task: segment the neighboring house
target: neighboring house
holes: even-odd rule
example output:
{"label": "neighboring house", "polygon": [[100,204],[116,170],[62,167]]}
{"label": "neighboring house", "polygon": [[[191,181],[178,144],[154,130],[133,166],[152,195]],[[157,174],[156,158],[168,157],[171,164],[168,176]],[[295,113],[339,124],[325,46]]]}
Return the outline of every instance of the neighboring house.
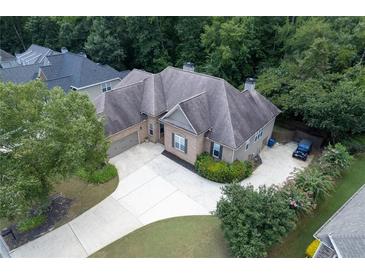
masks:
{"label": "neighboring house", "polygon": [[365,185],[364,185],[313,235],[316,239],[320,240],[320,244],[314,256],[316,258],[365,258],[365,220],[364,216],[365,210]]}
{"label": "neighboring house", "polygon": [[106,133],[111,143],[108,156],[114,156],[134,145],[142,142],[146,139],[164,144],[167,151],[194,165],[194,163],[198,155],[205,151],[211,153],[215,158],[230,162],[237,160],[245,160],[257,155],[266,144],[271,135],[276,117],[280,112],[278,108],[255,90],[255,82],[251,79],[245,83],[245,90],[241,92],[222,79],[199,73],[194,72],[191,66],[184,69],[169,67],[156,74],[134,69],[111,91],[98,96],[94,102],[98,114],[104,116]]}
{"label": "neighboring house", "polygon": [[97,64],[87,58],[85,54],[81,53],[77,54],[68,52],[66,48],[62,48],[61,53],[46,57],[48,65],[40,66],[39,77],[46,82],[49,88],[57,86],[61,87],[64,91],[75,90],[86,93],[92,100],[102,93],[112,89],[124,78],[128,71],[120,72],[107,65]]}
{"label": "neighboring house", "polygon": [[31,65],[24,65],[5,68],[0,69],[0,81],[5,82],[12,82],[18,84],[20,84],[28,82],[36,79],[38,76],[39,69],[40,65],[38,64],[33,64]]}
{"label": "neighboring house", "polygon": [[20,65],[28,65],[35,64],[46,65],[47,63],[46,57],[53,55],[58,53],[58,52],[51,49],[34,44],[32,44],[26,51],[20,54],[15,54],[16,56],[16,62]]}
{"label": "neighboring house", "polygon": [[15,56],[14,56],[11,54],[1,49],[0,50],[0,68],[6,67],[10,64],[15,61]]}

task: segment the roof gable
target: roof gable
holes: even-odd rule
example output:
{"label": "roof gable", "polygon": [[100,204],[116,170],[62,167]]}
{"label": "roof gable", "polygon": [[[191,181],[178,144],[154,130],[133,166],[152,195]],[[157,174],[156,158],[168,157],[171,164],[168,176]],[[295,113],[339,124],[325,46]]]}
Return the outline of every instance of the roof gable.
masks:
{"label": "roof gable", "polygon": [[195,129],[180,106],[181,105],[177,105],[161,118],[161,122],[162,121],[175,125],[188,131],[192,133],[197,134],[196,130]]}

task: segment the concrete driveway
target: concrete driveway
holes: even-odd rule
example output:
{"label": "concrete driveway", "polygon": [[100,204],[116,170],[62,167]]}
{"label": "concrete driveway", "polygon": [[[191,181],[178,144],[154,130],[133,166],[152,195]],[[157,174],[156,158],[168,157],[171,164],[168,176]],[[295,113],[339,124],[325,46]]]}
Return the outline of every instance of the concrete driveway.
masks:
{"label": "concrete driveway", "polygon": [[[163,219],[177,216],[194,215],[206,215],[215,210],[216,204],[221,195],[221,184],[212,182],[201,177],[171,160],[161,154],[164,148],[161,144],[144,143],[136,146],[110,160],[118,169],[120,181],[118,186],[114,193],[103,201],[70,222],[50,232],[39,238],[16,249],[11,252],[11,257],[86,257],[112,242],[144,225]],[[242,184],[252,184],[256,186],[263,184],[270,185],[275,183],[280,184],[295,168],[302,168],[309,163],[290,158],[296,144],[282,145],[277,144],[273,149],[265,148],[261,155],[263,163],[254,173],[251,177],[243,181]]]}

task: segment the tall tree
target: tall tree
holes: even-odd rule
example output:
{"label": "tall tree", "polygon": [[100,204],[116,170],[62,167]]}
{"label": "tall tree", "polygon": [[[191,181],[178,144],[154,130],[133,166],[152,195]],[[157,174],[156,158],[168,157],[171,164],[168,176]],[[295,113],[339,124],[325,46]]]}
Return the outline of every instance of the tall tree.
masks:
{"label": "tall tree", "polygon": [[49,194],[55,182],[72,174],[81,167],[95,169],[105,164],[107,145],[105,139],[103,126],[96,116],[94,107],[87,97],[75,92],[66,94],[60,89],[56,88],[50,91],[41,81],[35,81],[22,85],[17,85],[10,83],[0,83],[0,217],[12,219],[25,218],[31,209],[38,209],[47,203]]}
{"label": "tall tree", "polygon": [[45,47],[48,47],[55,50],[59,49],[60,45],[58,40],[59,28],[60,27],[56,19],[52,17],[40,16],[33,16],[28,19],[25,25],[25,31],[29,33],[31,38],[31,43],[38,44]]}
{"label": "tall tree", "polygon": [[171,35],[176,18],[168,17],[127,17],[128,35],[133,42],[132,46],[133,50],[134,61],[133,65],[153,72],[157,72],[169,65],[173,64],[173,54],[175,46],[174,39],[170,39],[169,34]]}
{"label": "tall tree", "polygon": [[180,67],[186,62],[192,62],[196,65],[197,69],[204,64],[205,60],[205,55],[203,47],[201,41],[201,36],[204,30],[204,26],[209,22],[210,18],[206,17],[178,17],[175,27],[177,35],[176,57],[175,66]]}
{"label": "tall tree", "polygon": [[121,70],[128,67],[127,61],[128,49],[130,41],[126,29],[126,19],[123,17],[95,17],[90,32],[90,33],[85,44],[85,48],[88,55],[95,61],[110,65],[115,68]]}
{"label": "tall tree", "polygon": [[28,45],[28,41],[29,35],[26,35],[24,29],[25,24],[29,17],[20,17],[0,16],[0,48],[13,54],[17,52],[21,52],[25,50]]}

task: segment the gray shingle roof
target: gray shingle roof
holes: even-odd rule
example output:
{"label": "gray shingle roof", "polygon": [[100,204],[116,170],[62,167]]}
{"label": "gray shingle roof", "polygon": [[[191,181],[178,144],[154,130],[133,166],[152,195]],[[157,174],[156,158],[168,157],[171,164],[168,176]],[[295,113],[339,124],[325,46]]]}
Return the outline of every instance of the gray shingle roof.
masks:
{"label": "gray shingle roof", "polygon": [[70,89],[70,85],[76,88],[79,88],[114,79],[120,78],[122,74],[116,70],[107,65],[98,64],[81,55],[67,52],[46,57],[50,65],[40,67],[46,78],[46,82],[49,88],[56,86],[59,86],[66,91]]}
{"label": "gray shingle roof", "polygon": [[133,70],[117,85],[116,90],[124,86],[136,83],[143,83],[143,97],[141,105],[140,112],[153,116],[157,116],[170,110],[179,103],[180,105],[195,129],[198,133],[211,129],[209,136],[213,140],[233,148],[237,148],[241,145],[258,130],[280,113],[280,110],[256,91],[249,91],[241,92],[222,79],[199,73],[186,71],[172,67],[168,67],[158,74],[153,74],[140,70]]}
{"label": "gray shingle roof", "polygon": [[7,68],[0,69],[0,81],[7,82],[13,82],[19,84],[28,82],[37,78],[38,73],[40,65],[38,64],[33,64],[31,65],[19,66]]}
{"label": "gray shingle roof", "polygon": [[335,234],[330,236],[331,241],[337,252],[339,257],[348,258],[365,258],[365,231],[363,231],[364,234],[360,235],[339,235]]}
{"label": "gray shingle roof", "polygon": [[5,62],[10,61],[16,59],[14,58],[16,57],[11,54],[1,49],[0,50],[0,62]]}
{"label": "gray shingle roof", "polygon": [[342,253],[356,257],[365,257],[365,220],[364,216],[365,208],[365,184],[319,229],[317,231],[314,236],[319,239],[328,246],[337,247],[342,255]]}
{"label": "gray shingle roof", "polygon": [[187,117],[196,132],[196,134],[200,134],[207,131],[210,127],[211,123],[209,117],[209,107],[207,94],[208,93],[204,92],[199,94],[180,103],[179,104],[181,108]]}
{"label": "gray shingle roof", "polygon": [[35,63],[41,64],[45,64],[45,58],[51,55],[59,53],[51,49],[34,44],[32,44],[26,51],[20,54],[16,54],[16,57],[18,64],[24,65],[37,64]]}
{"label": "gray shingle roof", "polygon": [[129,127],[142,121],[146,117],[140,113],[141,104],[144,90],[143,89],[143,82],[139,82],[134,84],[116,89],[110,92],[105,92],[100,95],[95,99],[94,103],[96,108],[96,112],[103,115],[105,119],[105,131],[107,135],[111,135],[121,130]]}

